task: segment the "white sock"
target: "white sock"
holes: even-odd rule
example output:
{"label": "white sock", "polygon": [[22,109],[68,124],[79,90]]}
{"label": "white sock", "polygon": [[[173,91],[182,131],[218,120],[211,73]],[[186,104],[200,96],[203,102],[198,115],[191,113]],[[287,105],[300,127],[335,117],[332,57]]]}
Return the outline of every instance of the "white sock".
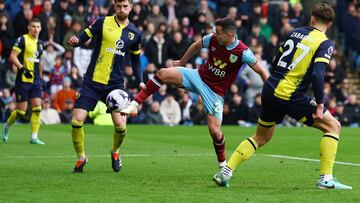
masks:
{"label": "white sock", "polygon": [[333,179],[333,175],[331,174],[321,174],[319,178],[319,181],[327,181]]}
{"label": "white sock", "polygon": [[36,133],[32,133],[31,137],[33,138],[31,139],[37,139],[38,138],[38,134]]}
{"label": "white sock", "polygon": [[225,167],[227,163],[226,160],[222,162],[220,162],[218,163],[219,169],[221,169]]}

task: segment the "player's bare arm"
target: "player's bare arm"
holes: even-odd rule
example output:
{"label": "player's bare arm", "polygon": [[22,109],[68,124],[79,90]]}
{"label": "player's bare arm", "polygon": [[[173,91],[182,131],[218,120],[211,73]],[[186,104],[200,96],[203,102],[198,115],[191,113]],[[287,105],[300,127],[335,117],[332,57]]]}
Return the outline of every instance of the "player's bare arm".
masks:
{"label": "player's bare arm", "polygon": [[192,58],[202,47],[202,40],[197,40],[199,41],[194,42],[188,49],[185,53],[183,57],[179,60],[174,61],[173,64],[175,66],[185,66],[188,60]]}
{"label": "player's bare arm", "polygon": [[254,71],[260,75],[263,81],[266,81],[268,79],[269,75],[269,74],[266,70],[261,63],[257,62],[256,63],[256,64],[251,67]]}
{"label": "player's bare arm", "polygon": [[20,53],[21,52],[17,52],[19,51],[13,49],[10,55],[9,59],[10,63],[11,63],[16,66],[18,70],[22,68],[23,66],[19,60],[18,57]]}

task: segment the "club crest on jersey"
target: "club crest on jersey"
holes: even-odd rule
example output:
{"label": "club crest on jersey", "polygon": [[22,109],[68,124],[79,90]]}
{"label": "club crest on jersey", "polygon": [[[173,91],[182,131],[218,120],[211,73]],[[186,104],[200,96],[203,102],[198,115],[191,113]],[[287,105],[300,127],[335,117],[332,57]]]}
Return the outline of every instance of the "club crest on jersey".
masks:
{"label": "club crest on jersey", "polygon": [[134,33],[130,32],[128,34],[129,39],[132,40],[134,39]]}
{"label": "club crest on jersey", "polygon": [[231,63],[235,63],[237,61],[238,57],[238,56],[231,54],[229,58],[229,60]]}
{"label": "club crest on jersey", "polygon": [[216,51],[216,48],[215,47],[211,47],[211,51],[214,52]]}

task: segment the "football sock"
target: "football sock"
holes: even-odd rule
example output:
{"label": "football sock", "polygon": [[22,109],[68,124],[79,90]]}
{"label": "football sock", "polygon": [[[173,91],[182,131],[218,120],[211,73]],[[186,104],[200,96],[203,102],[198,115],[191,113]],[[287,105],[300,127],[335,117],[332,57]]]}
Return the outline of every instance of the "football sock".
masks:
{"label": "football sock", "polygon": [[319,178],[319,181],[327,181],[333,179],[333,175],[331,174],[332,175],[325,174],[321,174]]}
{"label": "football sock", "polygon": [[141,104],[152,94],[157,91],[162,86],[163,82],[163,81],[159,79],[157,75],[155,75],[152,79],[147,82],[145,87],[137,94],[134,100],[139,104]]}
{"label": "football sock", "polygon": [[15,109],[17,110],[12,111],[7,121],[7,123],[9,127],[18,120],[18,119],[26,114],[26,112],[21,110]]}
{"label": "football sock", "polygon": [[119,152],[119,148],[120,148],[125,138],[127,130],[127,128],[116,128],[115,126],[113,137],[113,144],[112,151],[113,153],[117,153]]}
{"label": "football sock", "polygon": [[79,160],[80,160],[85,158],[84,145],[84,137],[83,122],[79,122],[74,120],[71,121],[72,127],[72,139],[75,151],[76,151]]}
{"label": "football sock", "polygon": [[227,165],[232,171],[236,169],[242,162],[250,158],[255,152],[258,147],[258,145],[256,141],[251,137],[240,143],[240,144],[230,158]]}
{"label": "football sock", "polygon": [[217,157],[219,164],[225,161],[226,160],[225,143],[225,139],[223,134],[222,134],[220,139],[218,140],[213,139],[213,144]]}
{"label": "football sock", "polygon": [[39,106],[35,107],[33,107],[32,110],[32,114],[30,119],[31,123],[32,137],[32,139],[36,139],[38,135],[38,133],[40,126],[40,115],[41,107]]}
{"label": "football sock", "polygon": [[329,133],[325,133],[320,143],[320,174],[332,175],[333,169],[333,167],[335,160],[337,149],[339,136],[337,134]]}

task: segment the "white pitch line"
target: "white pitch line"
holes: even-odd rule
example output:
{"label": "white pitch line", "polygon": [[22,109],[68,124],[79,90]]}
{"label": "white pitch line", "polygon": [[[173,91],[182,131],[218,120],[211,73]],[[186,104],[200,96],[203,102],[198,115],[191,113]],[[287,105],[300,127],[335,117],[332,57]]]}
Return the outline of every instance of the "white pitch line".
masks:
{"label": "white pitch line", "polygon": [[[153,156],[162,157],[201,157],[208,156],[206,157],[215,156],[214,154],[184,154],[178,153],[180,154],[125,154],[121,156],[126,157],[155,157]],[[31,156],[6,156],[0,157],[0,159],[43,159],[58,158],[62,159],[63,158],[73,158],[77,157],[74,155],[58,155],[50,156],[46,155],[42,156],[33,156],[29,155]],[[262,155],[267,157],[278,158],[288,159],[295,160],[306,161],[315,162],[319,162],[319,160],[318,159],[314,159],[299,157],[295,157],[282,155],[268,154],[259,154],[257,155]],[[356,166],[360,166],[360,164],[358,163],[335,161],[336,164],[343,165]],[[89,158],[105,158],[111,156],[109,155],[88,155]]]}
{"label": "white pitch line", "polygon": [[[295,160],[307,161],[314,162],[320,162],[320,160],[316,159],[304,158],[300,157],[296,157],[280,155],[269,154],[265,154],[264,156],[276,158],[281,158]],[[346,162],[335,161],[336,164],[342,165],[359,166],[360,166],[360,164],[356,163]]]}

